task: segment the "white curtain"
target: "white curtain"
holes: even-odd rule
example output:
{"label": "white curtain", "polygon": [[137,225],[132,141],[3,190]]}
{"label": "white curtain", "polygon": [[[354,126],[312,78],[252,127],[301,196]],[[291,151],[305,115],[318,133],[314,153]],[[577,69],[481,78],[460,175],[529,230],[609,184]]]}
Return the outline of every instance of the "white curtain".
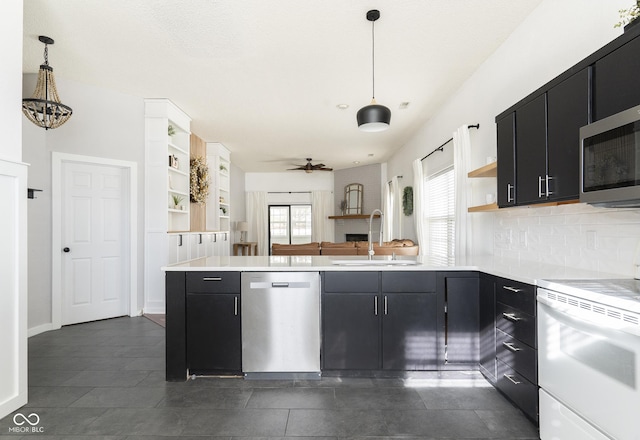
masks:
{"label": "white curtain", "polygon": [[387,240],[387,241],[391,240],[395,238],[402,239],[402,222],[403,218],[402,205],[402,191],[398,176],[394,176],[392,179],[393,207],[393,225],[392,233]]}
{"label": "white curtain", "polygon": [[417,240],[419,245],[419,255],[427,255],[427,236],[428,226],[425,222],[427,221],[426,210],[423,202],[424,200],[424,180],[422,159],[418,158],[412,162],[414,181],[413,185],[414,205],[414,220]]}
{"label": "white curtain", "polygon": [[312,242],[335,241],[334,220],[329,219],[328,217],[334,214],[334,197],[332,191],[312,191]]}
{"label": "white curtain", "polygon": [[246,205],[247,221],[249,226],[248,237],[248,241],[252,241],[257,242],[258,251],[258,255],[269,255],[268,242],[268,215],[267,192],[246,192]]}
{"label": "white curtain", "polygon": [[392,239],[393,229],[393,203],[392,182],[388,182],[384,184],[383,193],[383,205],[382,209],[384,217],[384,223],[383,236],[387,242]]}
{"label": "white curtain", "polygon": [[453,135],[454,151],[454,179],[455,201],[455,250],[456,264],[464,264],[467,256],[470,256],[472,252],[472,243],[470,229],[471,227],[467,209],[469,205],[468,202],[471,198],[471,190],[469,180],[467,176],[469,168],[470,144],[469,128],[466,124],[456,130]]}

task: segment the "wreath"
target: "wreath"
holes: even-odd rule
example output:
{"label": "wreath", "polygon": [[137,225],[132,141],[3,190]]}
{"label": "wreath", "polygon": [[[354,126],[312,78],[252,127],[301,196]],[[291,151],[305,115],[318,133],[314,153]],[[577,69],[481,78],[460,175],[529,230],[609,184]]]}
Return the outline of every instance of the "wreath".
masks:
{"label": "wreath", "polygon": [[196,157],[190,160],[190,201],[196,203],[201,204],[205,203],[209,193],[209,172],[208,167],[203,157]]}
{"label": "wreath", "polygon": [[403,189],[403,195],[402,199],[403,211],[404,215],[408,216],[412,215],[413,211],[413,188],[410,186],[408,186]]}

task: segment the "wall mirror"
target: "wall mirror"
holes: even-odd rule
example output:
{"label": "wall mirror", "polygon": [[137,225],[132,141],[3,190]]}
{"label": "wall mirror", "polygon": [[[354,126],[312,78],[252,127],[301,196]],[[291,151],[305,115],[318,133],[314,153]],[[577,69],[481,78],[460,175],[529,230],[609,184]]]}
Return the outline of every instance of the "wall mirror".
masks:
{"label": "wall mirror", "polygon": [[363,185],[358,183],[352,183],[345,186],[345,198],[346,206],[344,215],[362,215],[362,209]]}

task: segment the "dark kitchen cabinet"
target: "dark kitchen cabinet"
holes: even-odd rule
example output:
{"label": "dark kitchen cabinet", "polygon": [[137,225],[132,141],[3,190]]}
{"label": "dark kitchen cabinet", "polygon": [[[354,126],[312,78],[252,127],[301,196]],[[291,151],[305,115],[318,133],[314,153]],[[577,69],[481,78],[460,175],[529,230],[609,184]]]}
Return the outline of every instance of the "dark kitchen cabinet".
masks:
{"label": "dark kitchen cabinet", "polygon": [[515,113],[512,112],[497,120],[497,161],[498,165],[497,174],[497,202],[499,207],[503,207],[514,206],[516,201],[515,196],[515,117]]}
{"label": "dark kitchen cabinet", "polygon": [[500,391],[523,411],[533,421],[538,422],[537,350],[536,323],[536,296],[535,287],[528,284],[502,278],[496,278],[496,367],[497,373],[495,386]]}
{"label": "dark kitchen cabinet", "polygon": [[382,313],[381,317],[382,341],[382,362],[381,366],[383,370],[415,371],[422,370],[431,370],[437,368],[437,354],[435,342],[437,335],[437,305],[435,275],[429,272],[381,272],[382,290]]}
{"label": "dark kitchen cabinet", "polygon": [[192,272],[187,274],[186,283],[186,343],[187,365],[190,374],[240,374],[242,367],[241,362],[242,342],[241,338],[240,293],[240,272]]}
{"label": "dark kitchen cabinet", "polygon": [[525,104],[516,110],[515,120],[516,130],[516,167],[515,171],[516,177],[516,200],[518,205],[525,205],[540,202],[546,200],[546,195],[543,189],[543,181],[547,173],[547,154],[546,111],[547,107],[546,94],[541,94],[531,101]]}
{"label": "dark kitchen cabinet", "polygon": [[436,331],[436,309],[435,276],[432,272],[324,272],[323,276],[322,309],[322,370],[350,370],[354,371],[383,370],[418,370],[433,369],[436,365],[435,337]]}
{"label": "dark kitchen cabinet", "polygon": [[495,277],[487,274],[481,273],[479,279],[479,367],[484,376],[493,384],[496,380],[496,339],[495,318],[496,314],[495,291]]}
{"label": "dark kitchen cabinet", "polygon": [[591,67],[582,70],[547,91],[547,134],[548,178],[548,199],[556,201],[578,199],[580,184],[579,178],[580,162],[580,140],[579,129],[589,123],[590,107],[589,97]]}
{"label": "dark kitchen cabinet", "polygon": [[477,272],[438,272],[438,292],[444,292],[439,297],[442,302],[441,309],[444,313],[440,315],[441,319],[441,330],[440,345],[444,350],[444,355],[441,359],[444,363],[443,367],[454,369],[458,369],[462,366],[474,367],[478,364],[479,354],[479,281]]}
{"label": "dark kitchen cabinet", "polygon": [[639,85],[640,71],[640,37],[636,37],[595,62],[594,77],[594,96],[593,100],[594,116],[594,121],[602,119],[640,104],[640,89]]}

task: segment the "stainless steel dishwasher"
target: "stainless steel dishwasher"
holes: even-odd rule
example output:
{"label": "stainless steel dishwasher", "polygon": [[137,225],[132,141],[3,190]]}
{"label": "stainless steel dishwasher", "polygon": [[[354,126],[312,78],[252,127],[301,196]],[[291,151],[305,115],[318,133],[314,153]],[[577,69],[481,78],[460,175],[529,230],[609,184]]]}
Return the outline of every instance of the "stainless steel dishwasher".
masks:
{"label": "stainless steel dishwasher", "polygon": [[273,378],[297,378],[320,379],[320,277],[318,272],[243,272],[241,280],[242,360],[242,369],[247,379],[256,378],[264,379]]}

